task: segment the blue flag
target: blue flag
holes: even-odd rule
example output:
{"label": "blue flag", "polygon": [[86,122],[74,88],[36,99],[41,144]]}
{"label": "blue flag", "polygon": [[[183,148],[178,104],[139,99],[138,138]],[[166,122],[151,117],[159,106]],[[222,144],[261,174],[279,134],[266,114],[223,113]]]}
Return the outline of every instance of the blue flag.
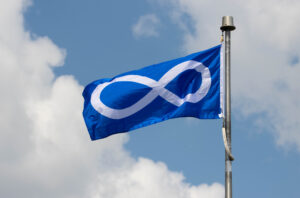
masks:
{"label": "blue flag", "polygon": [[176,59],[146,67],[139,70],[132,71],[110,78],[97,80],[86,86],[83,92],[83,96],[85,100],[83,114],[84,119],[91,138],[93,140],[104,138],[113,134],[126,132],[166,120],[173,118],[184,117],[193,117],[201,119],[217,119],[222,117],[223,84],[222,83],[223,73],[221,65],[221,44],[210,49],[189,55],[185,57]]}

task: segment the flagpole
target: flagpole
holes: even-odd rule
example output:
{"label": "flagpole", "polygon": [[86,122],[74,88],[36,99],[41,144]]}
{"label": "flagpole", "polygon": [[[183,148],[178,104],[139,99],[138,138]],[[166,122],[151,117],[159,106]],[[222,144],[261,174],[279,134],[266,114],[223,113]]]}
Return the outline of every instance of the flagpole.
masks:
{"label": "flagpole", "polygon": [[225,117],[224,122],[226,133],[227,141],[230,153],[225,152],[225,198],[232,198],[232,162],[233,158],[230,157],[231,153],[231,89],[230,68],[230,57],[231,33],[235,28],[234,24],[233,23],[233,17],[231,16],[223,16],[222,21],[222,25],[220,28],[224,33],[225,31]]}

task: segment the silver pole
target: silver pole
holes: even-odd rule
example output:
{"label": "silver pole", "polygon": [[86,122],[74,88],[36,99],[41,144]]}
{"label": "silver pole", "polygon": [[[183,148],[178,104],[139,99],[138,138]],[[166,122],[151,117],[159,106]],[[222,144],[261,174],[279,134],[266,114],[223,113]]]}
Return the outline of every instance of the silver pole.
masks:
{"label": "silver pole", "polygon": [[[231,153],[231,89],[230,68],[230,48],[231,40],[230,42],[231,33],[235,28],[235,27],[233,23],[233,17],[231,16],[224,16],[222,19],[222,25],[220,29],[224,32],[225,30],[225,102],[225,118],[224,122],[226,133],[229,149]],[[225,152],[225,198],[232,198],[232,160],[228,155],[226,151]]]}

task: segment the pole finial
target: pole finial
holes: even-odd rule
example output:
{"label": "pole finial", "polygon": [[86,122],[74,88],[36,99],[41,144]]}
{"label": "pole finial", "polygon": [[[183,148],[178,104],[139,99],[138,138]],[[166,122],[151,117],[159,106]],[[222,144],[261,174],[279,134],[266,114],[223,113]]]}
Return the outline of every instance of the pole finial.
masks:
{"label": "pole finial", "polygon": [[231,16],[223,16],[222,19],[222,26],[219,28],[223,31],[232,31],[236,29],[236,27],[234,25],[233,21],[233,17]]}

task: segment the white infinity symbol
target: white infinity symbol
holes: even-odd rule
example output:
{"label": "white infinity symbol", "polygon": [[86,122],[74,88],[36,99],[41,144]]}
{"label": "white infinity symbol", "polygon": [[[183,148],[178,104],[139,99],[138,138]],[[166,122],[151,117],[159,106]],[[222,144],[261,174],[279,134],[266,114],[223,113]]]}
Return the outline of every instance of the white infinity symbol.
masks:
{"label": "white infinity symbol", "polygon": [[[156,81],[150,78],[144,76],[134,75],[129,75],[118,77],[111,81],[100,84],[95,88],[91,96],[91,103],[94,109],[101,114],[109,118],[114,119],[120,119],[125,118],[137,112],[146,106],[153,101],[156,97],[160,96],[166,100],[174,105],[180,107],[184,102],[196,103],[206,96],[210,88],[211,84],[211,77],[209,69],[201,63],[193,60],[189,60],[181,63],[177,65],[171,69],[161,77],[159,81]],[[145,85],[153,89],[148,93],[136,103],[130,106],[123,109],[114,109],[107,106],[100,100],[100,95],[106,86],[116,82],[134,82]],[[188,94],[183,98],[179,97],[165,88],[165,86],[177,76],[181,73],[189,69],[193,69],[201,73],[202,81],[201,85],[197,91],[192,94]]]}

